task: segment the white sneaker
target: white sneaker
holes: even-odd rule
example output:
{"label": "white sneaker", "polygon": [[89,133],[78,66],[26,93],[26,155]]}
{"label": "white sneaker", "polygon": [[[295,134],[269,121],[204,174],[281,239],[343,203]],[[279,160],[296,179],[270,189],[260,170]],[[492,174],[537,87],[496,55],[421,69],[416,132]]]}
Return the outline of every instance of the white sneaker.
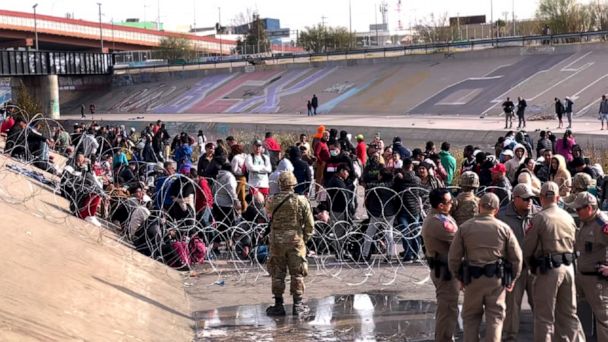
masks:
{"label": "white sneaker", "polygon": [[85,218],[85,221],[94,225],[97,227],[101,227],[102,225],[98,220],[96,216],[89,216]]}

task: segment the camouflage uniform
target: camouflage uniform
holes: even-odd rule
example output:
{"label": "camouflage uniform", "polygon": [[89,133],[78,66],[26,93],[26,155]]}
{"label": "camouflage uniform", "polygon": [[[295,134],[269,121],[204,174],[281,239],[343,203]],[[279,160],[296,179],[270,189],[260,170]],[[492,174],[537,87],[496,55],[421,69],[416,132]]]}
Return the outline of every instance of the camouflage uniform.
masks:
{"label": "camouflage uniform", "polygon": [[460,176],[460,185],[462,192],[457,195],[453,205],[451,214],[455,221],[459,225],[472,218],[478,213],[479,198],[473,193],[479,186],[479,178],[475,172],[467,171]]}
{"label": "camouflage uniform", "polygon": [[297,182],[292,172],[283,172],[279,178],[281,192],[274,196],[268,207],[268,212],[273,213],[270,231],[270,255],[268,265],[268,270],[272,279],[272,292],[275,299],[275,305],[266,310],[269,315],[284,315],[283,302],[283,295],[285,288],[285,279],[288,268],[291,277],[290,292],[294,299],[294,314],[301,308],[306,308],[302,303],[302,297],[305,289],[304,278],[308,272],[308,268],[306,256],[306,243],[313,234],[314,220],[308,200],[303,196],[294,194],[294,187]]}

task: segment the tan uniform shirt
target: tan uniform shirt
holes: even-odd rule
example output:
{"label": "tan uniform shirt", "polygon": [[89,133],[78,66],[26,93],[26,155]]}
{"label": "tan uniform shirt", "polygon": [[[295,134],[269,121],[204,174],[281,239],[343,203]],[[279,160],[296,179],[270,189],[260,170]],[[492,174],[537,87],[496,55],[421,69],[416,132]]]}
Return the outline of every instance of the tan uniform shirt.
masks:
{"label": "tan uniform shirt", "polygon": [[580,229],[577,233],[576,244],[576,250],[581,254],[578,258],[578,270],[584,273],[597,271],[596,265],[601,264],[608,265],[608,217],[603,213],[598,210],[591,218],[581,223]]}
{"label": "tan uniform shirt", "polygon": [[449,250],[451,244],[458,227],[454,219],[449,215],[445,215],[440,213],[433,208],[425,219],[421,231],[422,236],[426,249],[426,257],[434,257],[439,256],[443,261],[447,261],[447,257]]}
{"label": "tan uniform shirt", "polygon": [[555,204],[553,204],[545,208],[532,218],[526,230],[524,246],[524,256],[525,260],[550,254],[566,253],[570,253],[574,251],[574,247],[576,230],[576,225],[572,216]]}
{"label": "tan uniform shirt", "polygon": [[461,225],[454,239],[449,252],[449,267],[452,273],[456,274],[459,270],[464,257],[471,265],[480,267],[494,263],[499,259],[503,258],[512,264],[513,274],[513,279],[516,279],[521,271],[522,263],[522,252],[516,238],[508,225],[501,221],[490,215],[479,215]]}

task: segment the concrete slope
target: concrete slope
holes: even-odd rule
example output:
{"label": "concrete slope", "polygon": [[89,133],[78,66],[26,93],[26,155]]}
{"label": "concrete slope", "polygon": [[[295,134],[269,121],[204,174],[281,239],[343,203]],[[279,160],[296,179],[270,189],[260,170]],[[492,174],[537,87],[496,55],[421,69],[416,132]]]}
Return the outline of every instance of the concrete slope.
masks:
{"label": "concrete slope", "polygon": [[26,178],[8,170],[5,165],[15,163],[0,155],[0,228],[3,234],[0,250],[0,267],[2,274],[0,291],[0,341],[57,341],[76,340],[99,341],[190,341],[193,335],[189,306],[180,274],[124,246],[111,234],[74,217],[67,212],[68,202]]}
{"label": "concrete slope", "polygon": [[538,48],[516,47],[457,53],[453,55],[404,56],[391,59],[375,59],[295,65],[277,65],[240,68],[175,72],[149,72],[115,75],[112,87],[80,93],[64,91],[62,109],[63,114],[79,113],[80,104],[96,103],[99,113],[147,113],[151,114],[174,113],[200,114],[205,113],[306,113],[306,102],[316,93],[320,101],[319,112],[341,114],[370,114],[475,115],[500,115],[502,103],[508,95],[514,99],[520,96],[528,99],[529,111],[535,114],[553,112],[553,98],[574,97],[576,115],[595,115],[595,108],[602,93],[608,92],[608,47],[605,43]]}

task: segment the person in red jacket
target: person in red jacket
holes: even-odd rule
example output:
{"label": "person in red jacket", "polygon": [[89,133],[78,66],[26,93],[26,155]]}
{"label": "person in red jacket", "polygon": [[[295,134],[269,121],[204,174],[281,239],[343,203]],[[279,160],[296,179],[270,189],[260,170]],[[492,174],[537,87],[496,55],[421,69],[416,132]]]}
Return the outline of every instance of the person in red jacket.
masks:
{"label": "person in red jacket", "polygon": [[318,143],[316,144],[314,153],[317,160],[315,170],[315,180],[317,184],[324,184],[323,176],[325,168],[326,162],[330,159],[330,155],[329,148],[327,143],[329,139],[329,131],[324,131],[322,137]]}
{"label": "person in red jacket", "polygon": [[10,113],[3,122],[1,126],[0,127],[0,133],[6,134],[14,125],[15,123],[15,121],[12,115]]}
{"label": "person in red jacket", "polygon": [[190,168],[190,178],[195,181],[196,185],[195,190],[195,208],[198,220],[205,227],[210,225],[213,221],[212,215],[213,201],[213,194],[211,189],[206,178],[198,175],[196,168]]}
{"label": "person in red jacket", "polygon": [[357,143],[356,150],[356,155],[363,168],[366,165],[367,157],[367,146],[365,142],[364,137],[362,134],[360,134],[356,136]]}
{"label": "person in red jacket", "polygon": [[265,137],[263,144],[264,148],[265,148],[270,159],[270,161],[273,170],[276,168],[281,157],[280,155],[281,149],[280,145],[274,137],[272,132],[266,132]]}

